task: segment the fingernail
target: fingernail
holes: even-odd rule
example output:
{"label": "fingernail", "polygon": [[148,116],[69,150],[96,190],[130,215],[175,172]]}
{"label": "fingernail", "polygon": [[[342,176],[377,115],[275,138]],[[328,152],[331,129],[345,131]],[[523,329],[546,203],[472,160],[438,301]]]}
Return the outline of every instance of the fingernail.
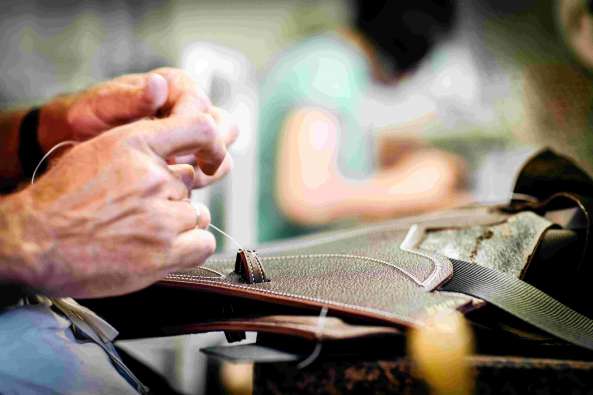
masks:
{"label": "fingernail", "polygon": [[160,74],[154,73],[149,73],[147,77],[145,90],[145,94],[149,97],[156,107],[159,108],[164,105],[167,99],[168,93],[168,85],[166,80]]}

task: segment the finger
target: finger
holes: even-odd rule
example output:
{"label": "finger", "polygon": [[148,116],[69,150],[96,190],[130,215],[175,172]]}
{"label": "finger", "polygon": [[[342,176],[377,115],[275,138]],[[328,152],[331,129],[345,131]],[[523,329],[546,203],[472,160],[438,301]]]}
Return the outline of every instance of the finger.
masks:
{"label": "finger", "polygon": [[210,115],[201,113],[192,117],[169,117],[165,119],[146,121],[146,130],[140,133],[146,142],[156,154],[163,158],[193,152],[199,153],[199,166],[208,175],[214,174],[226,156],[226,147],[219,137],[216,124]]}
{"label": "finger", "polygon": [[194,166],[198,163],[196,163],[196,159],[194,154],[189,154],[185,155],[179,155],[173,158],[173,163],[178,164],[187,164],[193,166]]}
{"label": "finger", "polygon": [[211,106],[211,102],[205,93],[198,87],[196,82],[184,71],[172,68],[160,68],[153,71],[163,77],[167,82],[169,89],[169,94],[165,103],[162,108],[165,114],[190,116],[198,112],[208,112]]}
{"label": "finger", "polygon": [[209,213],[206,214],[201,207],[197,209],[188,199],[177,201],[170,201],[166,202],[167,216],[174,221],[175,227],[178,233],[182,233],[189,230],[193,229],[200,224],[204,223],[206,219],[209,219]]}
{"label": "finger", "polygon": [[180,201],[186,199],[188,199],[191,191],[191,189],[188,189],[187,185],[176,177],[177,176],[173,175],[169,181],[163,189],[164,193],[163,194],[166,199],[174,201]]}
{"label": "finger", "polygon": [[160,75],[156,73],[127,75],[100,85],[95,89],[91,89],[88,93],[89,106],[93,116],[88,119],[95,119],[97,123],[102,123],[103,130],[109,128],[132,122],[145,117],[155,115],[158,109],[165,104],[168,94],[167,81]]}
{"label": "finger", "polygon": [[195,228],[182,233],[178,235],[174,242],[167,260],[167,266],[172,270],[201,265],[208,257],[214,253],[216,246],[216,242],[214,236],[210,233],[204,230]]}
{"label": "finger", "polygon": [[211,214],[208,208],[208,207],[201,203],[192,203],[194,208],[198,214],[197,227],[203,229],[207,229],[211,222]]}
{"label": "finger", "polygon": [[186,164],[173,164],[168,166],[169,169],[176,178],[183,182],[190,192],[193,187],[193,181],[195,177],[195,171],[192,165]]}
{"label": "finger", "polygon": [[220,108],[212,106],[209,113],[211,114],[218,126],[219,132],[224,143],[228,147],[234,143],[237,139],[239,135],[239,130],[236,124],[232,119],[228,112]]}
{"label": "finger", "polygon": [[[237,126],[230,118],[227,112],[217,107],[212,107],[210,114],[217,124],[219,133],[226,147],[228,147],[236,141],[239,134],[239,130]],[[167,163],[172,164],[186,164],[194,166],[198,165],[195,153],[180,155],[167,159]]]}
{"label": "finger", "polygon": [[225,158],[217,170],[214,175],[208,175],[203,172],[200,168],[196,168],[195,171],[193,183],[193,188],[201,188],[211,184],[219,180],[232,170],[233,166],[233,159],[227,151]]}

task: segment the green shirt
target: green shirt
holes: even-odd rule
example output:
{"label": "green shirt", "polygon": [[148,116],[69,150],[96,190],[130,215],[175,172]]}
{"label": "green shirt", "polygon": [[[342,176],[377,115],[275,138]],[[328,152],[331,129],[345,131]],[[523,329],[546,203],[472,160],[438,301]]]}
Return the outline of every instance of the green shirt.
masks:
{"label": "green shirt", "polygon": [[331,111],[340,120],[338,163],[341,173],[350,178],[363,178],[369,175],[372,169],[373,148],[369,137],[361,128],[358,117],[360,103],[364,92],[370,81],[370,75],[366,59],[360,51],[334,34],[324,34],[306,40],[289,49],[276,62],[268,72],[262,84],[260,95],[261,99],[258,132],[258,238],[260,242],[299,235],[311,230],[293,223],[283,215],[278,206],[274,195],[276,178],[277,156],[283,125],[288,115],[294,110],[304,106],[315,106]]}

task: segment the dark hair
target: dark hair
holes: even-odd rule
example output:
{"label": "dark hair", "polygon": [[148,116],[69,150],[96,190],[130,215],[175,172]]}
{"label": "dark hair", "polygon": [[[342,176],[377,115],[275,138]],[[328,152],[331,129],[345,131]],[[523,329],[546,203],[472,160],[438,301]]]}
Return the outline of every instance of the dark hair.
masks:
{"label": "dark hair", "polygon": [[355,26],[380,52],[383,58],[387,60],[391,68],[390,72],[399,73],[407,71],[415,67],[430,50],[438,40],[451,30],[455,17],[455,7],[454,0],[354,0],[354,22]]}

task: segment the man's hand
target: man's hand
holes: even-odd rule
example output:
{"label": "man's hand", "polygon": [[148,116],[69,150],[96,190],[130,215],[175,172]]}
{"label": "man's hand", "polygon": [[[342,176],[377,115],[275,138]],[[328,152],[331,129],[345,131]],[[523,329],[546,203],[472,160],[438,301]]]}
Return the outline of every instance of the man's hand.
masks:
{"label": "man's hand", "polygon": [[[161,68],[148,73],[127,75],[106,82],[100,83],[80,93],[58,97],[42,107],[39,128],[39,138],[42,148],[46,151],[58,143],[65,140],[85,141],[117,126],[124,125],[148,117],[162,117],[172,115],[187,117],[194,117],[199,113],[206,114],[205,122],[211,123],[212,128],[218,127],[226,131],[223,135],[219,136],[210,144],[229,145],[237,138],[237,129],[226,123],[226,118],[222,110],[215,108],[207,97],[187,74],[180,70],[169,68]],[[232,167],[230,155],[221,163],[197,152],[182,152],[183,156],[178,159],[173,157],[168,159],[169,163],[187,163],[196,166],[196,178],[193,187],[201,187],[221,177]]]}
{"label": "man's hand", "polygon": [[67,153],[33,186],[7,199],[4,208],[12,205],[15,216],[10,222],[11,235],[17,239],[11,247],[19,247],[18,272],[11,278],[51,296],[96,297],[126,293],[145,287],[170,272],[202,263],[215,250],[215,239],[205,229],[209,222],[209,211],[203,206],[198,215],[187,199],[194,177],[193,167],[186,165],[168,165],[166,159],[185,152],[198,152],[208,169],[216,171],[227,158],[226,146],[219,137],[229,132],[220,130],[208,114],[196,111],[192,116],[175,115],[162,119],[142,120],[116,128],[77,146]]}

